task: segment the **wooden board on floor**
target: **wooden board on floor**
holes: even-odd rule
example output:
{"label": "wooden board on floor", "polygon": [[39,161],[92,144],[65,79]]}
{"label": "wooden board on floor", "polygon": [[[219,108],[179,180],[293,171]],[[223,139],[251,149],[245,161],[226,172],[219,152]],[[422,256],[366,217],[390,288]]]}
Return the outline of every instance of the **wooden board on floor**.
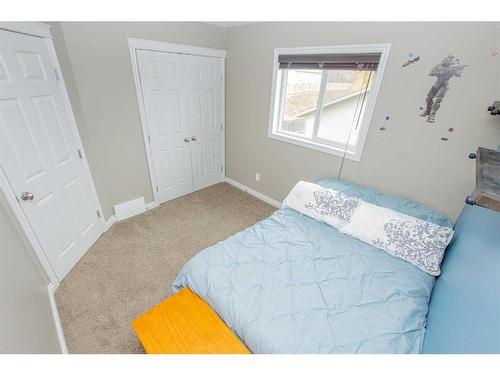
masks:
{"label": "wooden board on floor", "polygon": [[134,329],[148,354],[251,354],[248,350],[234,334],[224,322],[211,308],[205,301],[188,288],[185,288],[137,318],[132,322]]}

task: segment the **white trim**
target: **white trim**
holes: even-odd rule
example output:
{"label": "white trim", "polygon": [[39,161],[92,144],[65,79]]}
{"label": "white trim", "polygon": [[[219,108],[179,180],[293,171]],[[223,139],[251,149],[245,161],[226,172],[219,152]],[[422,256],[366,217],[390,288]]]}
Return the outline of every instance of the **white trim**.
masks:
{"label": "white trim", "polygon": [[150,202],[146,204],[143,197],[139,197],[132,200],[115,205],[114,208],[116,221],[122,221],[129,218],[139,215],[153,208],[158,207],[158,203],[155,201]]}
{"label": "white trim", "polygon": [[116,215],[112,215],[105,221],[104,230],[105,232],[109,230],[117,221]]}
{"label": "white trim", "polygon": [[50,30],[52,26],[39,22],[0,22],[0,29],[6,30],[38,37],[47,38],[53,38]]}
{"label": "white trim", "polygon": [[[274,139],[290,143],[337,156],[356,161],[360,161],[364,147],[379,91],[383,77],[391,44],[368,44],[364,45],[348,45],[290,48],[276,48],[274,52],[273,75],[270,110],[269,114],[268,137]],[[380,52],[381,54],[376,76],[364,114],[355,152],[338,148],[312,140],[283,135],[278,132],[279,121],[278,120],[280,107],[279,103],[278,86],[278,78],[282,79],[279,70],[278,58],[280,54],[307,54],[330,53],[333,52],[341,53],[360,52]]]}
{"label": "white trim", "polygon": [[117,221],[121,221],[140,214],[146,211],[146,207],[144,197],[139,197],[134,199],[114,205],[113,207]]}
{"label": "white trim", "polygon": [[[300,146],[332,155],[340,157],[344,157],[345,146],[339,148],[334,146],[330,146],[325,143],[321,144],[315,141],[305,138],[294,137],[293,135],[285,135],[283,132],[278,134],[272,134],[268,135],[269,138]],[[345,158],[356,161],[360,161],[362,155],[358,155],[349,150],[349,147],[345,153]]]}
{"label": "white trim", "polygon": [[281,208],[282,203],[278,201],[253,189],[234,180],[228,177],[225,177],[225,182],[226,182],[235,187],[261,200],[277,208]]}
{"label": "white trim", "polygon": [[[104,232],[108,231],[113,225],[122,220],[118,220],[116,215],[114,214],[107,219],[104,224]],[[144,207],[145,207],[145,211],[129,217],[127,218],[130,218],[144,213],[159,206],[159,204],[155,201],[151,201],[153,202],[146,203]]]}
{"label": "white trim", "polygon": [[225,127],[226,122],[225,113],[225,101],[226,97],[225,90],[225,58],[221,58],[221,73],[222,77],[221,90],[221,97],[222,95],[221,104],[222,107],[221,112],[221,120],[222,124],[221,135],[221,159],[222,157],[221,164],[222,168],[220,178],[221,176],[221,181],[224,181],[226,168],[225,147],[225,131],[226,125]]}
{"label": "white trim", "polygon": [[143,39],[131,38],[127,38],[128,42],[129,48],[173,53],[185,54],[210,57],[225,58],[228,51],[217,49],[179,44],[170,43],[166,42]]}
{"label": "white trim", "polygon": [[68,351],[65,339],[62,325],[58,311],[57,306],[55,299],[55,292],[58,288],[52,282],[48,286],[48,292],[51,309],[57,334],[62,354],[68,354]]}
{"label": "white trim", "polygon": [[225,150],[225,65],[226,50],[222,50],[171,43],[150,40],[131,38],[127,38],[129,46],[133,75],[138,103],[142,130],[151,184],[154,200],[153,202],[157,205],[161,203],[157,189],[155,170],[153,166],[153,161],[151,145],[149,141],[149,134],[140,77],[137,55],[137,50],[147,50],[164,52],[169,53],[178,53],[219,58],[221,63],[221,73],[222,77],[221,88],[222,121],[221,140],[221,159],[222,169],[220,175],[220,181],[224,181],[226,167]]}
{"label": "white trim", "polygon": [[148,203],[146,203],[145,207],[146,211],[150,210],[159,206],[158,202],[154,201]]}
{"label": "white trim", "polygon": [[151,184],[151,188],[153,193],[154,201],[159,203],[159,194],[156,188],[156,180],[155,171],[153,165],[151,145],[149,141],[149,133],[147,125],[144,103],[140,81],[139,76],[139,70],[136,51],[136,47],[132,47],[129,49],[131,58],[133,75],[138,103],[142,130],[143,134],[143,139],[145,147],[148,166]]}

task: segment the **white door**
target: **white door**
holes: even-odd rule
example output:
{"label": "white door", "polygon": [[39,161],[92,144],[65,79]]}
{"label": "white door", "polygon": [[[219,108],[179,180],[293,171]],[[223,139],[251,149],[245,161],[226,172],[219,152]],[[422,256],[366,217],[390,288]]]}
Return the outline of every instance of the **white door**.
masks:
{"label": "white door", "polygon": [[137,50],[137,55],[142,95],[152,157],[153,171],[160,202],[170,200],[216,183],[222,181],[222,87],[220,59],[207,57],[154,51]]}
{"label": "white door", "polygon": [[185,69],[188,56],[176,54],[139,50],[137,53],[139,70],[146,118],[152,155],[155,179],[160,202],[167,201],[189,193],[193,191],[190,150],[189,146],[190,138],[187,121]]}
{"label": "white door", "polygon": [[189,125],[191,140],[191,152],[194,190],[198,190],[221,181],[222,171],[222,85],[220,60],[212,57],[190,56],[187,69],[187,90]]}
{"label": "white door", "polygon": [[51,59],[46,39],[0,30],[0,163],[26,217],[58,278],[62,279],[90,247],[103,231],[96,209],[97,203],[93,200],[88,179],[85,175],[77,144],[77,136],[73,131]]}

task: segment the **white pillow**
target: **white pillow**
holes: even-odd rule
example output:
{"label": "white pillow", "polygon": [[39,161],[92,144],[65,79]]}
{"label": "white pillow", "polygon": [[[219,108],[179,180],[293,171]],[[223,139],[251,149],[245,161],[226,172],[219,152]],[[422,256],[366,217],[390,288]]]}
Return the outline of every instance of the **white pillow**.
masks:
{"label": "white pillow", "polygon": [[283,208],[289,207],[318,221],[326,223],[344,233],[385,251],[414,265],[434,276],[438,276],[440,272],[440,266],[446,248],[452,238],[454,233],[453,229],[415,218],[390,209],[371,204],[354,197],[350,197],[340,192],[303,181],[299,181],[283,202]]}

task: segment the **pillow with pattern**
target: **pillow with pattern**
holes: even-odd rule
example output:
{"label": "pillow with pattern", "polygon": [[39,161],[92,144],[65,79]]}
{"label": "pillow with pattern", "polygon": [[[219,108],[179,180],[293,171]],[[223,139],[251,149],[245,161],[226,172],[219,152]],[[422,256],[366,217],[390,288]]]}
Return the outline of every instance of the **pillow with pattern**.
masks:
{"label": "pillow with pattern", "polygon": [[324,188],[316,184],[300,181],[287,196],[283,203],[283,207],[291,208],[301,213],[332,226],[340,231],[408,262],[433,276],[438,276],[445,249],[451,240],[454,233],[453,229],[447,226],[442,226],[401,213],[385,207],[381,207],[331,189]]}

